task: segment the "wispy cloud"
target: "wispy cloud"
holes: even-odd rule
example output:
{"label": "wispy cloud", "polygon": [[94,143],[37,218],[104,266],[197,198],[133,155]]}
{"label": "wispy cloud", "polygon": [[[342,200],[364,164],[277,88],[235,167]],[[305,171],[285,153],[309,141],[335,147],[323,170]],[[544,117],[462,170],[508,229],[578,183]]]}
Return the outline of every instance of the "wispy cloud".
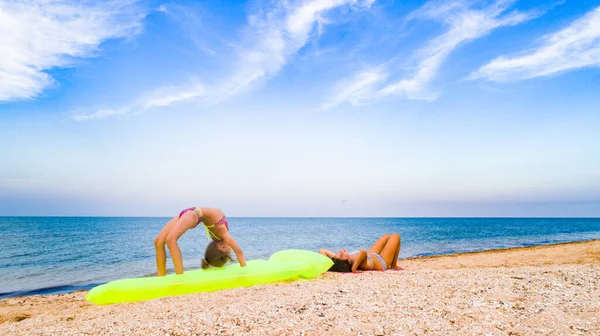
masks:
{"label": "wispy cloud", "polygon": [[134,0],[86,2],[62,0],[47,1],[25,0],[0,0],[0,101],[9,101],[35,98],[47,87],[53,84],[53,80],[45,71],[57,67],[69,66],[77,58],[92,57],[102,42],[108,39],[133,36],[141,31],[141,22],[145,15]]}
{"label": "wispy cloud", "polygon": [[337,84],[337,91],[330,101],[323,105],[321,109],[327,109],[337,105],[345,101],[347,101],[353,105],[358,105],[365,101],[372,99],[375,97],[380,96],[378,85],[388,79],[389,74],[387,72],[384,66],[365,69],[357,73],[349,80]]}
{"label": "wispy cloud", "polygon": [[485,78],[492,81],[505,82],[550,75],[575,69],[587,67],[600,67],[600,6],[575,21],[565,28],[543,38],[540,46],[536,49],[517,56],[509,57],[502,56],[491,61],[472,74],[470,78]]}
{"label": "wispy cloud", "polygon": [[500,0],[482,8],[474,8],[469,1],[431,1],[407,16],[407,21],[428,19],[442,22],[447,28],[445,32],[429,41],[425,46],[413,55],[416,70],[411,75],[403,75],[404,64],[399,63],[400,55],[396,58],[358,73],[340,83],[332,97],[322,108],[328,108],[346,102],[354,105],[371,100],[379,99],[389,96],[398,96],[406,99],[423,100],[435,100],[439,94],[430,89],[430,83],[436,76],[446,58],[457,48],[462,45],[487,35],[496,28],[507,26],[513,26],[538,16],[538,12],[528,12],[508,11],[515,1],[511,0]]}
{"label": "wispy cloud", "polygon": [[244,36],[240,45],[236,50],[237,56],[231,73],[222,80],[213,85],[199,84],[184,85],[165,89],[159,89],[142,97],[135,102],[125,107],[88,113],[77,113],[72,117],[77,120],[84,120],[104,117],[110,115],[138,113],[150,108],[170,105],[181,101],[193,99],[206,104],[214,104],[228,99],[239,94],[253,89],[265,81],[277,75],[281,70],[300,49],[305,46],[310,39],[317,25],[320,29],[331,21],[324,19],[325,14],[334,9],[345,6],[357,10],[367,9],[373,4],[375,0],[312,0],[291,2],[286,1],[269,4],[269,8],[260,10],[248,16],[248,24],[244,32]]}
{"label": "wispy cloud", "polygon": [[143,96],[138,100],[127,105],[116,108],[107,108],[95,110],[92,114],[85,111],[74,111],[70,117],[77,121],[83,121],[123,115],[132,115],[140,113],[152,108],[168,106],[174,103],[185,100],[195,98],[200,98],[208,94],[205,87],[199,84],[182,87],[165,87],[158,89]]}

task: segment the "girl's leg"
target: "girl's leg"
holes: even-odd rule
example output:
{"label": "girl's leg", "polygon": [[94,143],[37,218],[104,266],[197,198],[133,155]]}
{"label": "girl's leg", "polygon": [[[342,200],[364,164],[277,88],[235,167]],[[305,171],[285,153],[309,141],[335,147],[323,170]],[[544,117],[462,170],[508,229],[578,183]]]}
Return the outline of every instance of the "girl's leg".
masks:
{"label": "girl's leg", "polygon": [[156,237],[154,241],[156,252],[157,275],[162,276],[166,274],[166,248],[165,250],[166,239],[171,229],[175,224],[178,220],[178,216],[175,216],[167,223]]}
{"label": "girl's leg", "polygon": [[375,253],[380,254],[380,253],[386,244],[390,236],[389,234],[385,234],[379,238],[372,246],[368,251],[368,253]]}
{"label": "girl's leg", "polygon": [[382,258],[386,261],[387,267],[389,268],[396,265],[396,261],[393,259],[396,258],[399,253],[400,243],[400,234],[395,233],[390,236],[385,245],[379,254],[380,254]]}
{"label": "girl's leg", "polygon": [[168,232],[166,239],[166,244],[169,249],[170,254],[174,265],[176,274],[182,274],[184,269],[183,268],[183,264],[181,251],[176,241],[189,229],[194,228],[198,218],[196,214],[192,211],[188,211],[182,215],[173,225]]}
{"label": "girl's leg", "polygon": [[398,244],[395,252],[394,255],[392,263],[390,267],[394,269],[402,269],[399,265],[398,258],[401,247],[401,238],[398,234],[399,237]]}

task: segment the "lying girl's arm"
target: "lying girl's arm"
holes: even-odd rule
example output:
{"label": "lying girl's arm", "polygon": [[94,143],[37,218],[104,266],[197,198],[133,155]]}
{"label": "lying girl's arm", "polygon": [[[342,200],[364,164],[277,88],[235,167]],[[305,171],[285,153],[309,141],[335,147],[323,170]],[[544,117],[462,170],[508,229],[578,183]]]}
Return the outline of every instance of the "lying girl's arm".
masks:
{"label": "lying girl's arm", "polygon": [[230,246],[236,255],[237,258],[241,266],[241,267],[245,267],[246,263],[244,255],[241,249],[237,243],[233,238],[232,236],[227,233],[226,233],[222,235],[222,237],[223,241]]}
{"label": "lying girl's arm", "polygon": [[365,249],[361,249],[358,254],[352,265],[352,272],[356,272],[361,263],[367,258],[367,253]]}
{"label": "lying girl's arm", "polygon": [[332,252],[325,249],[319,249],[319,253],[330,258],[333,258],[335,255],[336,254]]}

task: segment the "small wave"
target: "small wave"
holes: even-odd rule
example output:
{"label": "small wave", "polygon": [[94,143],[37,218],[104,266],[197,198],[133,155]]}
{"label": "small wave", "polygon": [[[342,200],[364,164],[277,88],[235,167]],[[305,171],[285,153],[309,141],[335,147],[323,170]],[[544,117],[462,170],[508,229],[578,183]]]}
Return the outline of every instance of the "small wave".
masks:
{"label": "small wave", "polygon": [[440,251],[418,253],[407,256],[410,257],[418,257],[437,256],[461,253],[481,252],[493,250],[506,249],[525,247],[541,246],[561,243],[572,242],[576,242],[587,241],[590,239],[576,239],[572,240],[566,239],[555,239],[553,240],[547,240],[531,242],[520,243],[512,244],[503,244],[495,245],[487,247],[469,248],[463,249],[456,249]]}
{"label": "small wave", "polygon": [[77,285],[65,285],[48,287],[31,290],[0,293],[0,299],[4,299],[12,297],[21,296],[43,295],[50,294],[62,294],[74,292],[80,290],[89,290],[101,284],[102,283],[93,283],[95,284]]}

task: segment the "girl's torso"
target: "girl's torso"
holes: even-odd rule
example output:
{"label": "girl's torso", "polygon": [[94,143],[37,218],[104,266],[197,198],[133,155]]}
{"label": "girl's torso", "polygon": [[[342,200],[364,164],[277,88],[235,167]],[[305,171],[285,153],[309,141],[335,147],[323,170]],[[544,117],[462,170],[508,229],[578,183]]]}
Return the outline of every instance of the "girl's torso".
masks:
{"label": "girl's torso", "polygon": [[202,221],[205,227],[206,232],[208,238],[216,241],[221,240],[224,234],[229,230],[228,225],[227,219],[223,213],[220,209],[212,208],[197,208],[202,216]]}
{"label": "girl's torso", "polygon": [[221,220],[224,216],[223,212],[219,209],[213,208],[196,208],[201,210],[202,218],[202,222],[203,222],[205,226],[209,226],[209,227],[214,225]]}
{"label": "girl's torso", "polygon": [[[371,252],[367,253],[367,258],[359,265],[358,269],[363,270],[383,270],[385,269],[384,265],[386,265],[379,258],[375,253],[369,253]],[[354,254],[352,254],[349,259],[353,263],[355,262],[357,257],[358,257],[358,253]]]}

